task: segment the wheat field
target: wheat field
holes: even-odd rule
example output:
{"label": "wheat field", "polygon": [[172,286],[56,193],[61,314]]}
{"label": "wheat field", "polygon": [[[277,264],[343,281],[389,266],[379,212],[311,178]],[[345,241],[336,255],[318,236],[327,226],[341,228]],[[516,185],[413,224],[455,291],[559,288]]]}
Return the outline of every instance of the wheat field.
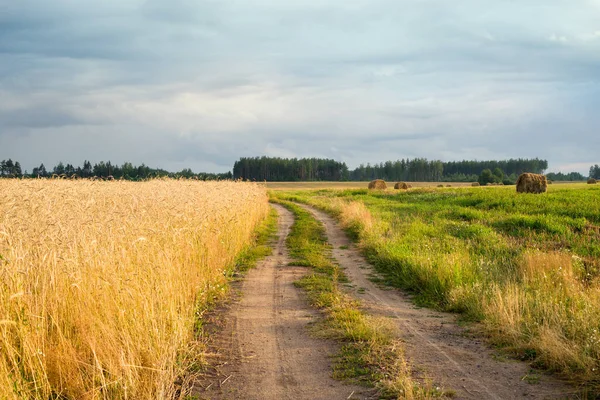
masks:
{"label": "wheat field", "polygon": [[210,182],[159,180],[138,183],[49,180],[0,180],[0,399],[145,399],[182,397],[181,378],[192,362],[197,362],[198,350],[190,349],[195,327],[206,304],[226,290],[226,272],[238,253],[248,245],[257,226],[269,212],[265,189],[255,184],[232,182]]}

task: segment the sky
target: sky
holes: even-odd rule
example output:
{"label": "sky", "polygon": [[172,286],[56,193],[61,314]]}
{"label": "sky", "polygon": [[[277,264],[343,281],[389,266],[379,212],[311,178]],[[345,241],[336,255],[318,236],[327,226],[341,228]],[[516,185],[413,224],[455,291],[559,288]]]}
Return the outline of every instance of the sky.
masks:
{"label": "sky", "polygon": [[120,164],[126,161],[177,171],[188,167],[197,172],[224,172],[231,169],[236,158],[249,156],[322,157],[345,161],[351,169],[362,163],[420,157],[440,160],[530,158],[537,157],[549,160],[549,171],[588,173],[590,165],[600,163],[600,0],[452,0],[224,0],[214,1],[192,0],[0,0],[0,159],[16,159],[29,171],[42,162],[49,168],[60,161],[77,165],[105,160]]}

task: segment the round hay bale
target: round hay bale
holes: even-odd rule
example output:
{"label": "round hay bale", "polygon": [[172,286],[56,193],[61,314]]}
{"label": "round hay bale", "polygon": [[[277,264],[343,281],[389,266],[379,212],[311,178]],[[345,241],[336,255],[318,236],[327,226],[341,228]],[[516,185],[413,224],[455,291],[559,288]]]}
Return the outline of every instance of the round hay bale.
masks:
{"label": "round hay bale", "polygon": [[398,182],[394,185],[394,189],[401,189],[405,190],[409,188],[409,185],[407,183],[403,182]]}
{"label": "round hay bale", "polygon": [[437,185],[438,188],[442,188],[445,186],[442,184]]}
{"label": "round hay bale", "polygon": [[547,179],[547,184],[553,184],[553,181],[549,179]]}
{"label": "round hay bale", "polygon": [[593,178],[589,178],[587,181],[587,184],[597,184],[597,180]]}
{"label": "round hay bale", "polygon": [[453,186],[449,184],[447,185],[445,186],[447,187],[451,187]]}
{"label": "round hay bale", "polygon": [[371,181],[368,186],[369,189],[372,190],[384,190],[388,187],[387,186],[384,180],[380,179],[376,179],[376,180]]}
{"label": "round hay bale", "polygon": [[518,193],[532,193],[537,194],[546,192],[547,188],[547,180],[546,176],[538,174],[530,173],[522,173],[518,178],[516,184],[516,188]]}
{"label": "round hay bale", "polygon": [[480,186],[479,182],[472,182],[471,185],[473,187],[478,187]]}

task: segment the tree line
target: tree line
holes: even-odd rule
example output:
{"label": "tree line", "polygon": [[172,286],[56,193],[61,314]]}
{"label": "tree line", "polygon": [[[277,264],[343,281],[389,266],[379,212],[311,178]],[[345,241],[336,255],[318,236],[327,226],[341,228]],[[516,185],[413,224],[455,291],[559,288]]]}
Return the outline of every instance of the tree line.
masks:
{"label": "tree line", "polygon": [[[423,158],[403,159],[372,164],[363,164],[351,171],[345,163],[330,159],[308,158],[283,158],[262,156],[264,157],[244,157],[235,162],[233,170],[233,178],[260,181],[369,181],[375,179],[383,179],[387,181],[462,182],[483,182],[513,184],[522,172],[531,172],[541,174],[548,168],[548,161],[537,158],[529,159],[489,160],[481,161],[469,160],[445,162]],[[587,179],[579,172],[563,173],[547,173],[548,178],[554,181],[579,181]],[[596,166],[590,168],[590,176],[596,174],[600,177],[600,167]]]}
{"label": "tree line", "polygon": [[[445,162],[420,158],[381,162],[377,164],[362,164],[354,170],[349,170],[346,164],[332,159],[264,157],[243,157],[234,163],[233,172],[219,173],[195,173],[189,168],[176,172],[171,172],[158,168],[151,168],[143,164],[136,166],[129,162],[118,165],[103,161],[93,164],[86,160],[81,167],[60,162],[48,170],[43,163],[33,169],[31,173],[22,170],[20,162],[10,159],[0,161],[0,177],[21,177],[42,178],[54,176],[89,178],[111,178],[137,181],[160,177],[187,178],[204,180],[235,179],[262,181],[367,181],[375,179],[383,179],[388,181],[459,182],[496,182],[513,183],[522,172],[543,173],[548,167],[548,162],[537,158],[531,159],[519,159],[479,161],[468,160]],[[581,181],[587,178],[577,172],[565,173],[547,173],[549,179],[555,181]],[[589,177],[600,179],[600,165],[590,166]]]}
{"label": "tree line", "polygon": [[14,161],[11,159],[0,161],[0,177],[18,177],[22,175],[22,170],[19,161],[13,162]]}
{"label": "tree line", "polygon": [[523,172],[530,172],[541,173],[547,168],[548,164],[546,160],[534,159],[514,159],[502,161],[466,161],[443,162],[439,160],[428,160],[424,158],[404,159],[393,161],[388,161],[377,164],[362,164],[354,170],[349,170],[345,163],[330,159],[308,158],[300,159],[292,158],[266,157],[244,157],[235,162],[232,173],[235,179],[262,181],[369,181],[375,179],[382,179],[390,181],[476,181],[483,170],[502,170],[503,175],[514,178]]}
{"label": "tree line", "polygon": [[266,157],[244,157],[235,162],[233,168],[233,175],[234,179],[240,179],[258,181],[341,181],[349,179],[348,168],[345,163],[336,161],[331,159],[307,158],[302,159],[292,158]]}
{"label": "tree line", "polygon": [[76,166],[60,162],[49,170],[43,163],[33,169],[31,173],[23,172],[19,162],[14,162],[10,159],[0,161],[0,177],[16,177],[45,178],[56,176],[71,178],[89,178],[120,179],[138,181],[162,177],[198,179],[201,180],[213,180],[232,179],[232,172],[220,173],[194,173],[191,169],[187,168],[177,172],[170,172],[163,169],[149,167],[142,163],[141,165],[134,165],[130,162],[126,162],[121,165],[112,164],[110,161],[103,161],[93,164],[86,160],[82,166]]}
{"label": "tree line", "polygon": [[350,173],[351,180],[362,181],[372,180],[377,178],[392,181],[423,181],[438,182],[442,181],[455,182],[472,182],[477,181],[482,171],[487,170],[494,171],[498,170],[502,171],[503,176],[515,178],[523,172],[543,173],[548,167],[548,161],[537,159],[514,159],[498,161],[493,160],[485,161],[475,161],[469,160],[445,162],[438,160],[428,160],[424,158],[416,158],[414,159],[404,159],[393,161],[388,161],[372,165],[361,165]]}
{"label": "tree line", "polygon": [[559,172],[557,173],[550,173],[546,174],[547,178],[551,180],[552,181],[581,181],[586,179],[581,173],[577,172],[565,173]]}

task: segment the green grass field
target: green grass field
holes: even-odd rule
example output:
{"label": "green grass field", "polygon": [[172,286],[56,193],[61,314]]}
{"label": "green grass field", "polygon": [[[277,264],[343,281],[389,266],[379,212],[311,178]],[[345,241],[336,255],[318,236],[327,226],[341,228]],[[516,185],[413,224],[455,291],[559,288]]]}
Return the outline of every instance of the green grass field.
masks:
{"label": "green grass field", "polygon": [[[369,182],[363,181],[355,181],[343,182],[337,181],[333,182],[325,181],[314,181],[312,182],[265,182],[264,184],[268,190],[281,190],[285,191],[306,190],[335,189],[367,189]],[[460,187],[471,187],[471,182],[407,182],[415,188],[433,187],[437,187],[440,185],[449,186],[453,188]],[[563,186],[564,184],[572,185],[574,182],[555,182],[555,185]],[[387,182],[388,189],[392,189],[395,183],[394,181]]]}
{"label": "green grass field", "polygon": [[[272,190],[282,190],[286,191],[295,190],[308,190],[331,189],[367,189],[369,182],[363,181],[336,182],[320,181],[315,181],[313,182],[268,182],[264,183],[267,189]],[[409,182],[414,187],[436,187],[441,184],[445,185],[450,185],[453,187],[470,187],[472,183],[458,182]],[[388,188],[393,188],[395,182],[387,182]]]}
{"label": "green grass field", "polygon": [[582,184],[550,185],[548,193],[540,195],[516,194],[514,187],[456,188],[417,188],[400,192],[392,190],[370,192],[364,189],[273,192],[277,197],[309,203],[336,214],[360,245],[368,258],[385,277],[387,284],[413,291],[419,304],[461,313],[465,319],[481,321],[494,342],[537,365],[562,373],[581,382],[597,384],[600,372],[600,187]]}

